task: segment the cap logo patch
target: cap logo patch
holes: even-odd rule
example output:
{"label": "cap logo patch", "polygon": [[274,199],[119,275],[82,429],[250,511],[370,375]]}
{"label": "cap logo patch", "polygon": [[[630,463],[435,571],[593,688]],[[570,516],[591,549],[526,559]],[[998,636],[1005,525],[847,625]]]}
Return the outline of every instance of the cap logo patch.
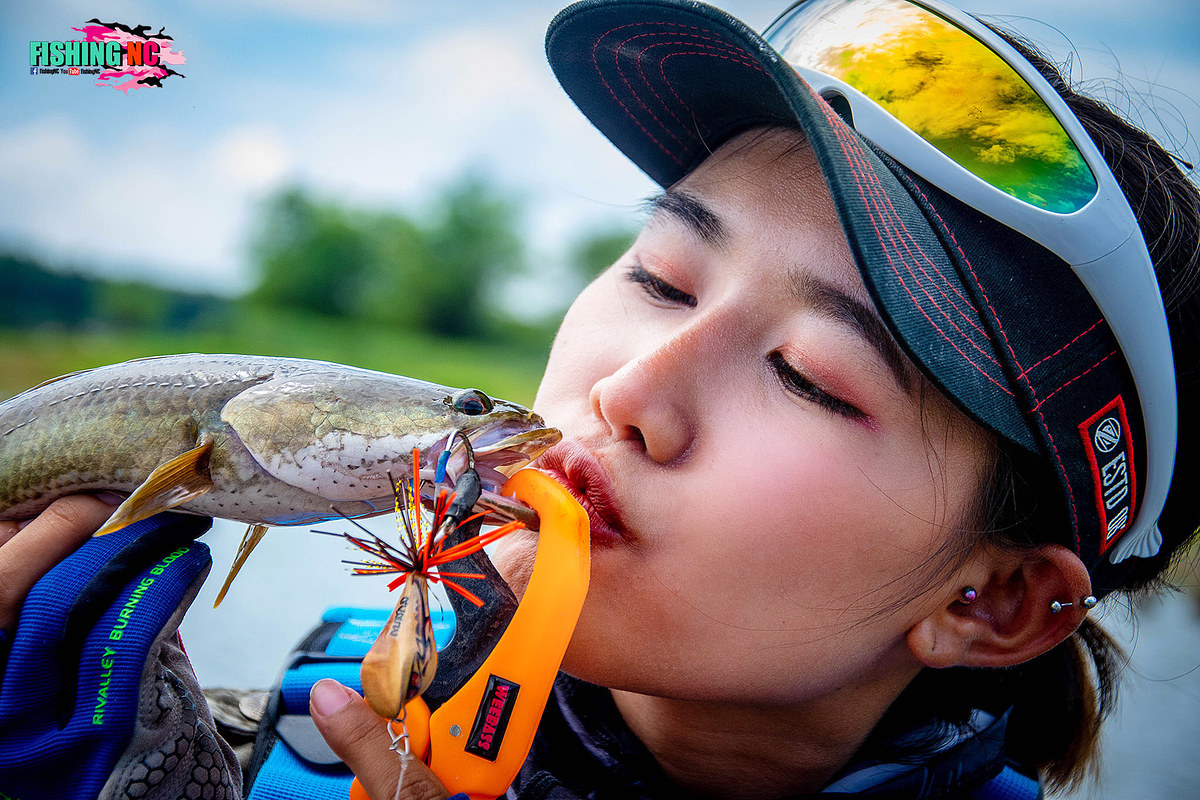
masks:
{"label": "cap logo patch", "polygon": [[1098,551],[1102,554],[1125,532],[1133,521],[1137,482],[1134,466],[1132,443],[1123,398],[1119,395],[1078,426],[1093,476],[1096,508],[1102,531],[1102,540]]}

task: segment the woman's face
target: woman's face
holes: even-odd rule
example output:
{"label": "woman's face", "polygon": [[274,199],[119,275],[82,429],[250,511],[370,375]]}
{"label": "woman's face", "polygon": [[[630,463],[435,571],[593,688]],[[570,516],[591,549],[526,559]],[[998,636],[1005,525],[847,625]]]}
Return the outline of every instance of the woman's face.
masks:
{"label": "woman's face", "polygon": [[[853,261],[811,150],[791,131],[747,133],[725,146],[663,197],[631,249],[577,298],[558,333],[534,407],[566,437],[537,464],[571,489],[588,510],[592,528],[591,588],[564,667],[580,677],[615,688],[683,698],[748,702],[799,702],[856,685],[877,685],[878,676],[915,665],[904,644],[905,631],[957,591],[951,576],[938,576],[935,589],[919,590],[924,565],[972,510],[989,452],[987,437],[922,380],[885,331]],[[533,543],[513,540],[497,556],[502,570],[519,584]]]}

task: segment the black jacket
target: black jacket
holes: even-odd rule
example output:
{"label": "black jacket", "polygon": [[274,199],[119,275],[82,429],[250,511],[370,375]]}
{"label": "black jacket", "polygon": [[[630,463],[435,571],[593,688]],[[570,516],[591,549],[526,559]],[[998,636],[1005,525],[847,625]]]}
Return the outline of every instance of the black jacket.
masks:
{"label": "black jacket", "polygon": [[[692,796],[672,783],[643,745],[625,725],[608,690],[561,674],[538,729],[530,755],[506,797],[510,800],[674,800]],[[861,754],[815,797],[848,796],[934,800],[1005,797],[1015,800],[1041,798],[1038,782],[1006,761],[1004,744],[1007,715],[996,717],[980,711],[967,731],[940,735],[941,742],[931,748],[926,744],[920,756],[896,759],[895,752],[903,750],[903,740],[893,740],[885,750],[892,756],[874,758]],[[929,741],[924,726],[915,724],[903,739]],[[747,780],[753,780],[753,765],[748,765]]]}

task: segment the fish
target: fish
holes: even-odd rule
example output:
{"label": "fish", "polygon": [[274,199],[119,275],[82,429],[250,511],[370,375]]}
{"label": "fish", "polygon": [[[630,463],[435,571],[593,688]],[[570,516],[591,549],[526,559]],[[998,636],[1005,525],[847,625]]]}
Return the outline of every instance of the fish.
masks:
{"label": "fish", "polygon": [[[498,494],[508,472],[532,460],[562,438],[560,433],[521,405],[490,397],[477,389],[455,389],[417,379],[323,361],[246,355],[180,354],[139,359],[60,376],[0,403],[0,521],[35,516],[56,498],[70,493],[104,491],[129,494],[96,534],[102,535],[167,509],[248,523],[248,528],[225,588],[269,526],[307,525],[335,519],[367,517],[394,511],[394,476],[411,471],[415,451],[423,464],[436,464],[445,452],[444,471],[452,481],[472,464],[482,484],[481,505],[535,528],[537,520],[529,509]],[[434,478],[435,470],[426,468],[419,477]]]}

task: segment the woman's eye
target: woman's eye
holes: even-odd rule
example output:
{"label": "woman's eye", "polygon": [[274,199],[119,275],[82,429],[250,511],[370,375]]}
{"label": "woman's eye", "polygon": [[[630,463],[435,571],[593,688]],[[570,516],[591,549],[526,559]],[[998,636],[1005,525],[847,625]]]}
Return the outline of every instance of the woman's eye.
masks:
{"label": "woman's eye", "polygon": [[782,354],[775,352],[768,357],[771,366],[784,388],[793,393],[839,415],[852,419],[865,419],[866,414],[854,406],[824,391],[789,364]]}
{"label": "woman's eye", "polygon": [[697,305],[697,298],[677,288],[649,272],[640,264],[634,264],[627,273],[627,279],[634,283],[639,284],[650,297],[665,303],[693,308]]}

